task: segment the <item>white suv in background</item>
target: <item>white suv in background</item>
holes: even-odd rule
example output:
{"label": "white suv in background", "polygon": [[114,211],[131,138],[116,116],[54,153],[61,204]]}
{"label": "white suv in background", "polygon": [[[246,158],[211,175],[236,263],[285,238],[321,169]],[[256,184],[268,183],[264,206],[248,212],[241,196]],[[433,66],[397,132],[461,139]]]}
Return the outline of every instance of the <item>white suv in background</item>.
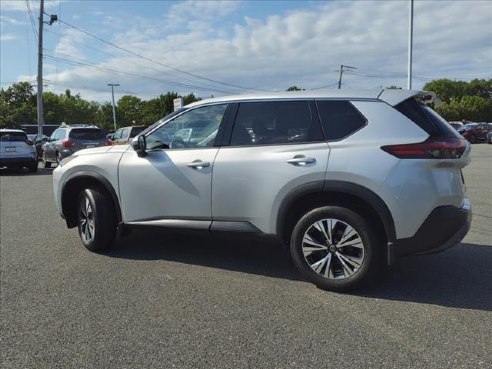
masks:
{"label": "white suv in background", "polygon": [[303,276],[322,288],[341,291],[358,287],[368,282],[397,256],[441,251],[459,242],[469,230],[472,214],[461,171],[469,162],[470,145],[445,121],[429,108],[419,102],[420,92],[400,90],[356,91],[337,91],[330,92],[293,92],[264,95],[233,96],[199,101],[158,121],[135,138],[130,146],[117,146],[83,150],[63,160],[53,174],[56,204],[68,227],[77,227],[83,244],[90,250],[99,252],[111,247],[117,234],[123,235],[133,227],[189,228],[210,231],[248,232],[276,237],[289,247],[294,263]]}

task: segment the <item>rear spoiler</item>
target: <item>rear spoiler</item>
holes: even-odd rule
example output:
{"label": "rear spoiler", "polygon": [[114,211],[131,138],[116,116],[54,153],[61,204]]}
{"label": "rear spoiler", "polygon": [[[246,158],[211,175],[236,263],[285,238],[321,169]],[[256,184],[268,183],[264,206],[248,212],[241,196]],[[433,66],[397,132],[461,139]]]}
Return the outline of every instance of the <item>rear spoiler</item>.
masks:
{"label": "rear spoiler", "polygon": [[411,90],[395,89],[383,89],[377,98],[393,106],[397,105],[402,102],[412,97],[414,97],[418,99],[427,105],[433,103],[439,106],[442,102],[439,100],[434,92],[426,91]]}

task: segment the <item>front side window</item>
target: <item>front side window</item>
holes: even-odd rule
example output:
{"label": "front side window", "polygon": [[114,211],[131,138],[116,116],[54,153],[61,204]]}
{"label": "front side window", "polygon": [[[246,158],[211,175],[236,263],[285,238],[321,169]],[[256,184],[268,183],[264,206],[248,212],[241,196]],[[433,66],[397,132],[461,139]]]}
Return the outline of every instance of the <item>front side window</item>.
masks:
{"label": "front side window", "polygon": [[146,137],[148,150],[167,148],[175,149],[198,148],[213,147],[217,133],[228,104],[220,104],[201,107],[188,111],[163,125]]}
{"label": "front side window", "polygon": [[320,140],[322,139],[317,121],[313,121],[309,101],[268,101],[266,102],[246,102],[240,103],[233,130],[230,145],[233,146],[256,145],[264,145],[294,143],[299,143]]}
{"label": "front side window", "polygon": [[317,101],[318,110],[325,136],[328,141],[339,140],[350,135],[366,125],[366,120],[356,108],[349,101]]}

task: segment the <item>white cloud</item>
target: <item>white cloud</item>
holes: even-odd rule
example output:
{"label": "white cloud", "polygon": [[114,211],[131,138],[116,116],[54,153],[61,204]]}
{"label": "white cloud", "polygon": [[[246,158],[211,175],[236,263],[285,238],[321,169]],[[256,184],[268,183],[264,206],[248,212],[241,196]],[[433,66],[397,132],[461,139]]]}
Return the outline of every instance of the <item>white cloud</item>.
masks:
{"label": "white cloud", "polygon": [[[120,18],[111,19],[106,16],[106,21],[115,31],[113,42],[153,60],[213,79],[235,84],[270,90],[283,90],[294,84],[308,89],[335,83],[339,75],[334,71],[342,64],[359,67],[356,73],[365,75],[344,74],[344,82],[351,87],[371,88],[381,85],[406,86],[408,19],[408,2],[396,1],[376,1],[317,3],[315,7],[292,11],[284,15],[273,15],[263,20],[247,17],[231,31],[221,26],[221,18],[231,14],[240,6],[237,2],[181,2],[172,6],[165,22],[133,15],[130,26]],[[415,3],[414,54],[414,84],[418,89],[426,82],[419,77],[478,78],[491,78],[492,52],[492,8],[488,2],[427,1]],[[188,88],[165,82],[138,79],[79,67],[59,75],[58,80],[95,89],[95,97],[106,83],[115,80],[124,88],[149,97],[171,90],[188,93],[194,90],[198,95],[218,94],[222,91],[239,92],[240,90],[207,82],[134,57],[119,57],[108,60],[100,66],[161,80],[176,81],[197,86],[216,86],[207,90]],[[78,52],[67,38],[64,52]],[[120,55],[122,53],[108,47],[109,52]]]}
{"label": "white cloud", "polygon": [[[1,11],[26,11],[26,2],[21,0],[1,0],[0,5]],[[44,8],[47,9],[53,8],[59,5],[62,0],[45,0]],[[29,0],[30,6],[33,11],[36,10],[39,14],[39,1]]]}
{"label": "white cloud", "polygon": [[15,34],[9,33],[2,33],[0,36],[0,41],[4,42],[19,39],[19,36]]}
{"label": "white cloud", "polygon": [[2,25],[2,27],[7,24],[9,25],[18,26],[25,25],[25,22],[20,21],[14,18],[9,17],[5,16],[1,15],[3,16],[0,16],[0,22]]}
{"label": "white cloud", "polygon": [[79,45],[89,37],[73,29],[66,29],[63,33],[59,40],[58,44],[56,46],[54,51],[54,55],[63,58],[71,58],[84,60],[86,58],[83,52],[83,47]]}

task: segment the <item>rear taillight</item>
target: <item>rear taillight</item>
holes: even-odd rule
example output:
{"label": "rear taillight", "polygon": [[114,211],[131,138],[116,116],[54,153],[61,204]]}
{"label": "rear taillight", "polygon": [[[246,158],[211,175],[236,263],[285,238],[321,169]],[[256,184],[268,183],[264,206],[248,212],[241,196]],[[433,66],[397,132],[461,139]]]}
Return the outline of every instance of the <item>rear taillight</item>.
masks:
{"label": "rear taillight", "polygon": [[74,146],[74,142],[70,140],[66,139],[64,139],[63,141],[62,139],[62,143],[61,141],[63,147],[65,148],[69,148],[73,146]]}
{"label": "rear taillight", "polygon": [[112,140],[109,140],[109,139],[105,141],[105,146],[111,146],[113,144]]}
{"label": "rear taillight", "polygon": [[466,140],[457,138],[439,137],[432,137],[423,142],[419,143],[392,145],[382,146],[381,149],[398,158],[403,159],[453,159],[460,158],[466,150],[467,145]]}

